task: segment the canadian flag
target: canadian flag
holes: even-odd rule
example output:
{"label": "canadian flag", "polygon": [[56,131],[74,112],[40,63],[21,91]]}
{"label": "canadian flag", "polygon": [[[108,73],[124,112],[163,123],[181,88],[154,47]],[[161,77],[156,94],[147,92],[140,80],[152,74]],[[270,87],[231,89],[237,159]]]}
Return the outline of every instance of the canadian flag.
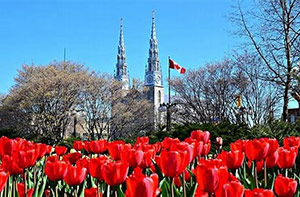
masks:
{"label": "canadian flag", "polygon": [[180,74],[184,74],[186,71],[186,69],[182,67],[177,63],[173,60],[171,59],[169,59],[169,68],[176,69]]}

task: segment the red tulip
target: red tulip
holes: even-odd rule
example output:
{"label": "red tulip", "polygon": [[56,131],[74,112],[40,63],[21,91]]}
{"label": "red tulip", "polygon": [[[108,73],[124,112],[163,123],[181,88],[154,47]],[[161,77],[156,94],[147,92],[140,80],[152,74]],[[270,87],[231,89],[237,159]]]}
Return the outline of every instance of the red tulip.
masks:
{"label": "red tulip", "polygon": [[203,141],[206,145],[207,144],[210,138],[210,132],[208,131],[195,130],[191,132],[191,138],[195,139],[199,141]]}
{"label": "red tulip", "polygon": [[203,141],[198,141],[195,139],[193,139],[189,137],[190,138],[186,138],[185,141],[186,142],[192,145],[193,145],[194,149],[194,159],[196,156],[200,156],[202,152],[204,143]]}
{"label": "red tulip", "polygon": [[47,146],[46,144],[38,143],[36,145],[35,143],[35,148],[37,152],[37,156],[38,154],[37,158],[38,160],[42,158],[47,152]]}
{"label": "red tulip", "polygon": [[223,187],[223,195],[221,196],[226,197],[243,197],[244,193],[244,186],[238,181],[233,181],[226,183]]}
{"label": "red tulip", "polygon": [[293,197],[296,192],[297,188],[297,184],[298,184],[296,180],[292,179],[293,178],[283,177],[280,173],[276,178],[275,180],[274,187],[276,194],[280,197]]}
{"label": "red tulip", "polygon": [[270,190],[265,189],[261,189],[255,188],[257,189],[249,190],[245,190],[245,197],[275,197],[274,193]]}
{"label": "red tulip", "polygon": [[206,155],[210,152],[211,144],[210,140],[209,139],[208,143],[204,144],[202,149],[201,156],[205,156]]}
{"label": "red tulip", "polygon": [[163,150],[160,155],[160,166],[159,166],[164,175],[169,177],[173,178],[177,176],[183,172],[189,163],[189,160],[187,151],[171,151]]}
{"label": "red tulip", "polygon": [[245,150],[247,158],[252,161],[258,161],[262,160],[267,156],[269,149],[270,145],[265,140],[261,139],[253,139],[255,140],[250,140],[246,143]]}
{"label": "red tulip", "polygon": [[80,152],[76,152],[72,153],[68,153],[68,154],[63,156],[63,160],[66,161],[70,162],[71,164],[75,164],[77,160],[79,160],[81,157],[82,156]]}
{"label": "red tulip", "polygon": [[8,155],[11,156],[16,149],[17,141],[12,139],[7,138],[7,137],[4,136],[0,138],[0,154],[2,158],[4,155]]}
{"label": "red tulip", "polygon": [[144,150],[143,158],[139,166],[140,168],[144,169],[149,167],[153,165],[152,160],[153,159],[155,158],[155,153],[156,155],[155,149],[153,146],[152,149]]}
{"label": "red tulip", "polygon": [[198,186],[201,190],[206,192],[213,193],[216,189],[218,186],[219,182],[218,169],[216,168],[206,168],[206,167],[202,165],[198,165],[195,170],[195,174],[197,181],[199,185]]}
{"label": "red tulip", "polygon": [[221,147],[223,145],[223,141],[222,137],[216,137],[216,143],[218,147]]}
{"label": "red tulip", "polygon": [[245,145],[247,144],[248,140],[236,140],[235,142],[230,144],[230,147],[231,151],[240,150],[238,151],[245,152]]}
{"label": "red tulip", "polygon": [[106,140],[102,139],[100,140],[92,141],[89,143],[90,149],[92,153],[98,154],[102,153],[107,150],[107,148],[108,142]]}
{"label": "red tulip", "polygon": [[89,162],[89,172],[92,177],[96,178],[100,181],[103,180],[103,173],[101,169],[103,164],[104,166],[107,161],[108,163],[108,158],[105,156],[102,155],[97,158],[91,158]]}
{"label": "red tulip", "polygon": [[1,171],[0,174],[0,192],[3,190],[6,184],[9,177],[9,172],[7,172]]}
{"label": "red tulip", "polygon": [[128,169],[129,167],[127,163],[123,163],[122,161],[117,161],[115,162],[111,161],[107,163],[105,164],[107,165],[103,165],[102,170],[104,180],[107,184],[112,186],[119,185],[124,182],[128,173]]}
{"label": "red tulip", "polygon": [[46,189],[44,192],[44,197],[51,197],[51,193],[50,189]]}
{"label": "red tulip", "polygon": [[[48,179],[52,181],[63,180],[67,172],[68,163],[64,161],[61,161],[53,159],[47,159],[45,166],[45,170],[44,171],[48,178]],[[55,158],[54,156],[53,158]]]}
{"label": "red tulip", "polygon": [[87,169],[87,173],[89,173],[89,158],[87,157],[83,157],[85,158],[81,158],[76,161],[76,166],[81,167],[83,167]]}
{"label": "red tulip", "polygon": [[175,151],[179,150],[182,151],[186,151],[188,153],[188,157],[189,163],[194,159],[194,146],[186,142],[178,142],[180,143],[173,144],[170,146],[170,150],[174,150]]}
{"label": "red tulip", "polygon": [[[265,160],[266,160],[266,167],[269,168],[273,168],[277,163],[279,156],[278,151],[273,152],[271,155],[269,155],[267,156]],[[261,162],[257,162],[257,166],[260,164],[258,163],[262,163],[263,166],[263,161],[259,161]]]}
{"label": "red tulip", "polygon": [[234,151],[228,151],[230,152],[222,151],[221,154],[217,157],[221,159],[223,159],[222,160],[226,166],[230,169],[237,169],[242,166],[242,164],[244,160],[244,153],[238,150]]}
{"label": "red tulip", "polygon": [[55,149],[56,154],[59,156],[64,155],[67,151],[67,147],[63,146],[56,146]]}
{"label": "red tulip", "polygon": [[73,144],[73,149],[77,150],[75,151],[79,151],[83,149],[84,149],[84,143],[85,142],[81,141],[77,140],[79,141],[74,141]]}
{"label": "red tulip", "polygon": [[268,144],[269,142],[269,148],[267,156],[268,156],[274,153],[279,147],[278,141],[277,139],[267,138],[263,138]]}
{"label": "red tulip", "polygon": [[48,161],[52,162],[57,161],[59,160],[59,156],[55,155],[50,155],[52,156],[47,157],[46,162]]}
{"label": "red tulip", "polygon": [[91,153],[92,151],[91,150],[90,143],[92,142],[88,141],[85,141],[84,146],[85,147],[83,147],[86,152]]}
{"label": "red tulip", "polygon": [[[19,196],[20,197],[24,197],[25,195],[25,188],[24,183],[18,183],[17,185],[17,189]],[[34,188],[30,188],[32,189],[27,189],[27,197],[32,197],[34,190]]]}
{"label": "red tulip", "polygon": [[292,168],[294,166],[297,155],[298,149],[297,147],[292,147],[288,149],[282,147],[278,149],[278,153],[279,155],[278,159],[277,164],[279,168]]}
{"label": "red tulip", "polygon": [[82,183],[85,178],[87,174],[87,169],[83,167],[75,166],[73,166],[69,164],[67,170],[67,172],[64,178],[64,180],[68,185],[72,186],[76,185],[80,185]]}
{"label": "red tulip", "polygon": [[133,174],[129,176],[126,180],[126,184],[127,188],[125,195],[127,197],[141,197],[139,196],[148,197],[153,197],[157,196],[160,192],[160,190],[158,187],[159,180],[157,174],[153,174],[148,177],[143,174],[142,173],[141,169],[137,168],[136,167]]}
{"label": "red tulip", "polygon": [[121,155],[121,159],[124,163],[128,163],[130,167],[136,168],[136,167],[140,165],[143,159],[144,153],[142,150],[137,150],[133,148],[131,149],[126,149],[122,151]]}
{"label": "red tulip", "polygon": [[157,143],[153,144],[153,146],[155,150],[156,153],[160,152],[161,148],[161,142],[155,142]]}
{"label": "red tulip", "polygon": [[136,144],[140,143],[144,144],[148,144],[149,142],[149,137],[145,136],[146,137],[137,137],[136,142]]}
{"label": "red tulip", "polygon": [[[211,193],[215,192],[221,181],[223,183],[227,182],[228,178],[228,174],[227,169],[221,166],[221,160],[200,160],[199,163],[194,172],[196,179],[198,183],[198,187],[203,191],[206,192]],[[223,169],[220,168],[222,167]]]}
{"label": "red tulip", "polygon": [[11,156],[5,155],[2,159],[2,163],[3,167],[5,170],[6,171],[10,171],[8,172],[12,175],[16,175],[24,173],[23,172],[23,168],[19,167],[18,163],[17,162],[17,153],[15,152],[13,156]]}
{"label": "red tulip", "polygon": [[100,192],[98,192],[98,188],[93,188],[87,189],[87,187],[84,191],[84,197],[97,197],[97,193],[98,193],[98,197],[102,197],[102,193]]}
{"label": "red tulip", "polygon": [[117,140],[117,141],[110,142],[108,146],[108,151],[111,157],[115,160],[120,160],[121,158],[120,154],[124,148],[123,145],[125,145],[125,142],[121,140]]}
{"label": "red tulip", "polygon": [[169,149],[172,144],[178,143],[181,141],[177,138],[175,138],[165,137],[161,144],[163,148],[168,149]]}
{"label": "red tulip", "polygon": [[233,178],[229,175],[228,170],[228,168],[227,167],[222,165],[223,166],[218,167],[218,165],[215,166],[218,168],[219,183],[218,186],[215,191],[215,195],[218,196],[222,196],[223,190],[223,186],[230,181],[229,178]]}
{"label": "red tulip", "polygon": [[47,145],[46,148],[46,154],[50,154],[52,152],[52,148],[54,148],[50,145]]}
{"label": "red tulip", "polygon": [[197,188],[195,192],[195,196],[193,197],[209,197],[209,196],[208,192],[206,192],[202,190],[201,189],[198,185]]}
{"label": "red tulip", "polygon": [[24,169],[30,167],[31,167],[36,164],[35,163],[38,157],[38,152],[34,149],[30,149],[32,150],[20,150],[18,151],[17,162],[20,167]]}
{"label": "red tulip", "polygon": [[285,137],[283,141],[283,144],[285,148],[292,147],[298,147],[299,149],[300,145],[300,137],[290,136],[292,137]]}

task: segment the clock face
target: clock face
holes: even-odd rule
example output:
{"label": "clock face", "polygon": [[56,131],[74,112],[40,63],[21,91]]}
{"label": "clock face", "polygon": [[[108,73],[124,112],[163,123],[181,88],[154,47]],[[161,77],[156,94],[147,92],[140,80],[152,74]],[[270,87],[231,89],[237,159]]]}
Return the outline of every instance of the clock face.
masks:
{"label": "clock face", "polygon": [[156,76],[155,78],[155,82],[158,84],[160,84],[161,78],[160,76]]}
{"label": "clock face", "polygon": [[148,75],[147,78],[147,83],[149,83],[149,84],[153,82],[153,76],[152,75]]}

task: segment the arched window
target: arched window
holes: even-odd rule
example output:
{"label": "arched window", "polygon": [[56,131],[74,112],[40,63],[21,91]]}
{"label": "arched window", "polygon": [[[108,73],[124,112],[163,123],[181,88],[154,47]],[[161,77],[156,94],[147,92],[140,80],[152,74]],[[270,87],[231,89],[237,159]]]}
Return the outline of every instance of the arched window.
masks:
{"label": "arched window", "polygon": [[159,101],[158,99],[160,105],[161,103],[161,91],[159,89],[158,94],[159,99],[158,97]]}

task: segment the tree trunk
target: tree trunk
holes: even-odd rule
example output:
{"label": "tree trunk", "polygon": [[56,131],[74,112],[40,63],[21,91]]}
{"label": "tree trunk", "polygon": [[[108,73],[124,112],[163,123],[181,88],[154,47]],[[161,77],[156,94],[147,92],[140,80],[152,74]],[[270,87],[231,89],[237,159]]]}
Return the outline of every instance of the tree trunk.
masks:
{"label": "tree trunk", "polygon": [[287,120],[288,122],[288,108],[289,98],[289,94],[290,78],[286,85],[284,91],[284,100],[283,107],[282,120],[286,122]]}

